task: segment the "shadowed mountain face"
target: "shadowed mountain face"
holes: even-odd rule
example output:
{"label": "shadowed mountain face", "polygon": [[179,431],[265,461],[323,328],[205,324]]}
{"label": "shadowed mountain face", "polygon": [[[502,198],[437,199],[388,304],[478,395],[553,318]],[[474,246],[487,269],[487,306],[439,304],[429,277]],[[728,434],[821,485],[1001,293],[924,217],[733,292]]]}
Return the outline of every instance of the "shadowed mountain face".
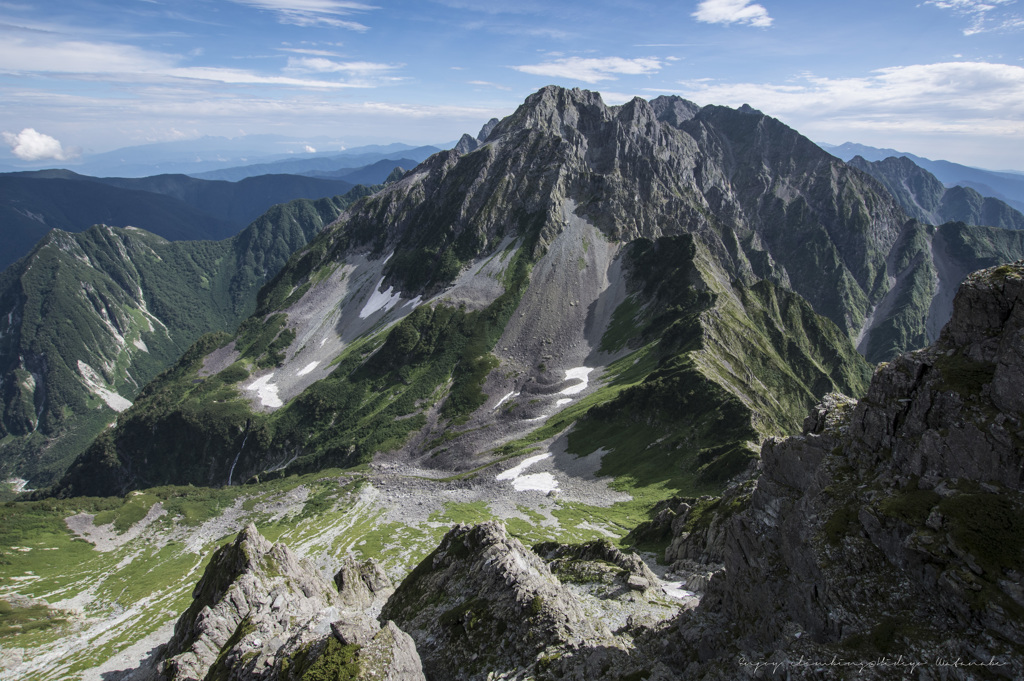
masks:
{"label": "shadowed mountain face", "polygon": [[29,255],[0,274],[0,371],[3,406],[0,433],[6,437],[0,448],[0,471],[45,483],[49,476],[58,475],[115,415],[127,408],[139,389],[178,358],[202,333],[231,330],[253,310],[257,289],[278,271],[293,251],[305,245],[351,201],[368,192],[360,190],[346,197],[294,202],[274,208],[235,237],[220,241],[169,241],[141,229],[95,226],[77,235],[53,229]]}
{"label": "shadowed mountain face", "polygon": [[[931,304],[945,292],[950,257],[927,278],[935,242],[960,228],[928,229],[913,221],[875,181],[829,155],[792,129],[750,108],[703,107],[669,96],[608,108],[595,93],[550,87],[538,92],[475,143],[435,155],[393,184],[354,205],[262,290],[256,312],[233,337],[208,338],[154,384],[76,463],[59,488],[61,494],[102,494],[173,481],[213,485],[370,460],[378,452],[457,472],[548,444],[574,422],[566,446],[578,454],[609,447],[602,472],[712,491],[747,464],[762,436],[795,431],[808,407],[830,390],[861,394],[870,370],[852,344],[864,343],[872,360],[909,348],[931,320],[949,311]],[[945,251],[966,258],[978,248],[952,245]],[[918,281],[917,295],[903,296],[905,281]],[[1004,251],[1021,247],[1010,238]]]}
{"label": "shadowed mountain face", "polygon": [[970,187],[955,186],[947,188],[933,175],[905,157],[892,157],[872,163],[857,155],[847,163],[852,166],[862,170],[881,182],[910,216],[927,223],[963,222],[972,225],[983,225],[1011,229],[1024,229],[1024,214],[999,199],[983,196]]}

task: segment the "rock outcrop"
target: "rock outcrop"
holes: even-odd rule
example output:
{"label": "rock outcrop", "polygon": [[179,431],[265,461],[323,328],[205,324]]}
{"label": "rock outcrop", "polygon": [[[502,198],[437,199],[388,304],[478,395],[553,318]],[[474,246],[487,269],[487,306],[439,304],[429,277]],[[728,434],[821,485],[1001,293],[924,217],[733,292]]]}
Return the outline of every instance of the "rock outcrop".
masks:
{"label": "rock outcrop", "polygon": [[230,543],[216,552],[193,593],[193,603],[177,622],[174,635],[158,658],[164,679],[265,679],[269,681],[304,678],[312,669],[343,669],[353,679],[400,679],[414,681],[423,677],[414,641],[390,621],[379,627],[373,616],[394,587],[373,560],[360,564],[347,557],[335,579],[338,589],[282,544],[271,545],[251,523]]}
{"label": "rock outcrop", "polygon": [[427,674],[433,678],[483,679],[493,671],[535,670],[545,659],[546,649],[561,651],[600,642],[614,646],[612,634],[600,622],[589,621],[580,602],[553,575],[543,560],[515,539],[508,536],[500,524],[491,522],[473,527],[457,525],[444,538],[439,547],[404,580],[384,608],[381,617],[393,620],[415,638]]}
{"label": "rock outcrop", "polygon": [[713,579],[699,609],[680,616],[674,665],[689,678],[735,678],[761,664],[779,674],[807,678],[836,678],[838,666],[861,665],[859,678],[886,679],[908,672],[920,679],[1022,678],[1024,671],[1024,381],[1024,261],[971,274],[956,296],[953,316],[934,347],[904,355],[877,370],[867,396],[858,402],[834,395],[810,414],[802,436],[764,443],[760,474],[748,508],[729,520],[723,545],[725,572]]}

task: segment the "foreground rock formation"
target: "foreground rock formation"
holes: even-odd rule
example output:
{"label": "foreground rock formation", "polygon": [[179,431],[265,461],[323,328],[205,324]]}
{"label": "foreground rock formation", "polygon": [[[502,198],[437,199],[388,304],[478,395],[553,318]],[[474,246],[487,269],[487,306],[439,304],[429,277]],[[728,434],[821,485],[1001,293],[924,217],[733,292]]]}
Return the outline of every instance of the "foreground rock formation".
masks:
{"label": "foreground rock formation", "polygon": [[347,673],[337,678],[414,680],[424,678],[412,639],[389,621],[381,628],[370,614],[394,590],[388,578],[373,562],[359,564],[348,559],[336,577],[337,588],[282,544],[271,545],[250,523],[236,539],[215,554],[193,594],[193,603],[177,622],[173,638],[162,651],[159,662],[162,678],[175,680],[224,679],[268,679],[335,678],[316,674]]}

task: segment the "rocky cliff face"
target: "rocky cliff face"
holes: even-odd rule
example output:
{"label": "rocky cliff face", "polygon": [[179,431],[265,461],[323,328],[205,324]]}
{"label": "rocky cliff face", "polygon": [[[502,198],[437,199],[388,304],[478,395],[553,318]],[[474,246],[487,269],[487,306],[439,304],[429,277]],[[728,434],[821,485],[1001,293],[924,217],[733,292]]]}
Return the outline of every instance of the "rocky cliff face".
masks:
{"label": "rocky cliff face", "polygon": [[394,620],[415,638],[428,675],[440,678],[451,677],[455,669],[462,678],[485,678],[489,671],[532,667],[547,649],[560,650],[598,639],[613,645],[612,635],[601,622],[589,621],[579,600],[564,589],[542,559],[505,534],[500,525],[489,523],[472,528],[460,526],[448,533],[436,551],[426,558],[400,586],[382,612],[382,617]]}
{"label": "rocky cliff face", "polygon": [[[878,369],[866,397],[858,402],[837,396],[825,400],[807,419],[803,436],[766,442],[762,450],[761,472],[748,509],[731,518],[717,548],[724,557],[725,572],[713,579],[699,609],[679,619],[680,652],[674,663],[694,678],[727,678],[741,672],[741,661],[765,663],[808,678],[831,678],[835,671],[826,664],[834,656],[843,664],[886,659],[863,672],[867,678],[889,678],[901,672],[898,660],[922,664],[921,678],[977,678],[979,668],[994,678],[1019,678],[1024,671],[1022,566],[1024,561],[1024,493],[1021,454],[1024,449],[1024,401],[1020,380],[1024,366],[1024,262],[981,271],[969,277],[956,297],[953,316],[935,346],[902,356]],[[940,666],[959,659],[964,667]],[[818,665],[810,672],[801,659]]]}

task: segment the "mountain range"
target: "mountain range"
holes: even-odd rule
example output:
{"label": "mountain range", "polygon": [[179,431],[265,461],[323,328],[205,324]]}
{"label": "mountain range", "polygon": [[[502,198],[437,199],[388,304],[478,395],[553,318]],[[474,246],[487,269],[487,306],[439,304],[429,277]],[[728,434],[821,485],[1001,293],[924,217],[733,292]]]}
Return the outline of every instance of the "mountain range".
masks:
{"label": "mountain range", "polygon": [[0,174],[0,236],[8,246],[0,257],[0,267],[5,267],[24,255],[51,229],[76,232],[98,224],[139,227],[170,240],[219,240],[232,236],[277,204],[299,198],[316,199],[342,195],[358,184],[371,185],[383,183],[396,167],[417,165],[412,159],[380,159],[378,154],[368,154],[357,158],[374,160],[357,167],[341,167],[335,161],[326,161],[324,167],[333,170],[320,178],[288,174],[257,174],[245,171],[229,181],[221,179],[199,179],[185,175],[158,175],[141,178],[89,177],[63,169]]}
{"label": "mountain range", "polygon": [[55,231],[0,278],[4,407],[4,466],[39,488],[29,500],[0,506],[0,575],[8,586],[0,617],[26,653],[0,663],[32,678],[56,678],[86,669],[120,678],[379,678],[737,678],[749,664],[798,666],[801,660],[956,657],[1021,672],[1021,508],[1020,297],[1024,234],[1014,208],[947,186],[907,159],[843,161],[780,122],[750,107],[699,106],[674,96],[607,106],[596,92],[547,87],[531,95],[515,112],[375,188],[277,206],[231,240],[172,243],[137,229],[97,226],[77,235]]}
{"label": "mountain range", "polygon": [[666,97],[609,108],[593,93],[548,88],[531,97],[511,116],[483,131],[474,150],[441,152],[379,193],[355,205],[262,291],[256,313],[234,334],[207,338],[158,381],[77,461],[57,489],[60,494],[108,495],[159,484],[215,484],[370,461],[377,452],[397,451],[422,465],[465,471],[515,454],[577,422],[568,447],[581,453],[618,441],[603,470],[647,470],[646,460],[661,458],[654,477],[711,491],[745,466],[755,450],[749,443],[796,428],[805,410],[829,390],[860,394],[870,373],[854,346],[875,362],[923,344],[947,320],[958,280],[976,267],[1024,255],[1024,232],[951,223],[934,227],[912,220],[878,182],[837,160],[794,131],[749,107],[733,110]]}
{"label": "mountain range", "polygon": [[821,145],[825,150],[847,161],[858,155],[868,161],[882,161],[891,157],[899,157],[908,158],[920,167],[931,173],[948,187],[959,186],[972,188],[982,195],[1003,200],[1019,211],[1024,210],[1024,176],[1015,172],[985,170],[942,160],[933,160],[890,149],[883,149],[848,142],[841,145]]}
{"label": "mountain range", "polygon": [[[419,147],[400,143],[367,145],[345,148],[338,139],[322,137],[301,139],[275,135],[244,135],[234,138],[207,136],[195,139],[143,144],[100,153],[85,153],[65,161],[66,167],[82,175],[128,177],[133,178],[164,174],[185,174],[196,176],[204,172],[281,162],[286,163],[299,159],[312,160],[330,158],[339,159],[331,168],[358,167],[381,160],[408,157],[423,159],[441,147]],[[0,172],[29,171],[49,167],[52,161],[21,161],[5,149],[0,149]],[[277,169],[250,174],[283,174],[288,171]]]}
{"label": "mountain range", "polygon": [[849,165],[864,171],[879,180],[911,217],[930,224],[942,224],[946,222],[962,222],[973,225],[985,225],[1017,230],[1024,229],[1024,215],[1005,202],[995,198],[983,196],[970,187],[956,186],[947,188],[933,175],[917,165],[907,157],[890,157],[880,161],[871,162],[857,156],[848,161]]}

